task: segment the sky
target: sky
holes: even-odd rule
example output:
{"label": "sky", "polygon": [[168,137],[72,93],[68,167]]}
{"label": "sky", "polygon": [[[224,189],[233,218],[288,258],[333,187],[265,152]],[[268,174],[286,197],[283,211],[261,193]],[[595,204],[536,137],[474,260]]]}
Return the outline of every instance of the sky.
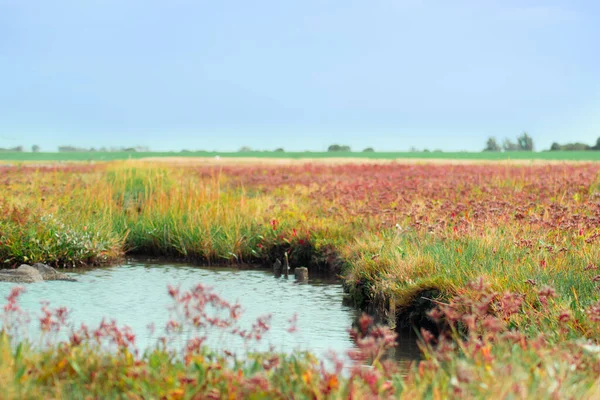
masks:
{"label": "sky", "polygon": [[54,151],[59,144],[86,147],[148,146],[154,150],[207,150],[234,151],[245,145],[259,150],[282,147],[289,151],[324,150],[332,143],[348,145],[357,151],[370,146],[379,151],[399,151],[414,148],[480,151],[489,136],[513,139],[525,130],[532,136],[537,149],[549,148],[552,142],[579,141],[594,144],[600,133],[600,7],[598,0],[285,0],[125,0],[0,0],[0,147],[37,144],[45,151]]}

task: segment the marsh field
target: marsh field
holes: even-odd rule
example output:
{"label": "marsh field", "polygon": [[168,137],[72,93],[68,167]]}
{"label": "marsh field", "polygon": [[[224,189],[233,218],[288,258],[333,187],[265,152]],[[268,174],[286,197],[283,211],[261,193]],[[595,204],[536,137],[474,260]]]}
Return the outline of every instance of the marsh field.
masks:
{"label": "marsh field", "polygon": [[[97,326],[71,325],[68,311],[59,304],[43,305],[34,321],[42,333],[41,341],[23,339],[24,314],[19,302],[23,288],[10,286],[0,320],[0,389],[3,398],[68,398],[187,399],[222,398],[507,398],[599,398],[600,390],[600,163],[520,163],[382,162],[221,163],[130,160],[92,163],[0,165],[0,263],[4,269],[39,262],[69,271],[120,265],[129,257],[148,257],[213,267],[271,270],[273,263],[287,255],[291,269],[307,266],[310,276],[337,278],[343,286],[345,304],[366,313],[348,330],[354,346],[346,355],[317,356],[305,351],[281,352],[277,349],[237,352],[210,347],[210,335],[237,337],[252,350],[270,328],[267,316],[241,327],[240,311],[253,305],[224,300],[232,293],[216,293],[201,282],[187,287],[163,285],[178,315],[159,328],[164,336],[153,348],[140,351],[127,321],[105,319]],[[407,369],[385,354],[410,333],[422,352]],[[289,333],[303,328],[291,317]],[[168,340],[186,331],[184,343]]]}

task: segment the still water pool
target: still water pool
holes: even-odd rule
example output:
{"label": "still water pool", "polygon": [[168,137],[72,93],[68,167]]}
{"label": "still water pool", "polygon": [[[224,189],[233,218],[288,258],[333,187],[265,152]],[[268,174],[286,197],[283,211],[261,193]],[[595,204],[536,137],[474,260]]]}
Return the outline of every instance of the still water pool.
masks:
{"label": "still water pool", "polygon": [[[347,332],[357,315],[354,309],[342,304],[343,290],[339,282],[311,278],[308,283],[297,283],[294,278],[276,278],[269,272],[261,269],[209,268],[172,263],[164,264],[131,261],[124,265],[112,267],[70,272],[79,282],[52,281],[25,285],[26,291],[19,299],[20,306],[28,312],[32,320],[28,336],[35,342],[39,334],[39,323],[36,317],[40,315],[40,301],[48,301],[52,307],[66,306],[70,311],[70,322],[77,326],[82,323],[95,328],[103,318],[131,327],[136,335],[136,346],[141,351],[153,347],[165,332],[164,328],[171,317],[169,306],[174,305],[167,289],[167,285],[180,286],[182,290],[188,289],[199,283],[211,287],[216,294],[230,302],[239,302],[244,310],[239,323],[243,328],[250,328],[259,316],[271,314],[270,329],[260,342],[248,349],[242,340],[232,335],[224,335],[220,332],[209,334],[208,345],[217,349],[226,349],[241,354],[248,350],[267,350],[271,345],[275,351],[307,350],[324,357],[331,349],[341,356],[354,346]],[[415,358],[414,338],[412,344],[400,341],[400,348],[396,350],[396,357],[403,359]],[[0,297],[5,298],[14,284],[0,282]],[[297,330],[292,333],[288,332],[290,318],[297,314]],[[189,332],[184,332],[175,347],[182,345],[189,336]],[[148,328],[152,323],[155,327],[154,332]]]}
{"label": "still water pool", "polygon": [[[71,273],[79,282],[52,281],[25,285],[26,291],[19,300],[21,307],[29,312],[32,322],[31,335],[36,335],[36,316],[40,315],[40,301],[49,301],[51,307],[66,306],[70,311],[70,321],[78,325],[84,323],[91,327],[99,325],[103,317],[116,320],[118,324],[130,326],[136,334],[136,346],[141,350],[154,345],[159,337],[164,335],[164,327],[170,318],[169,306],[174,304],[167,291],[167,285],[180,285],[182,289],[188,289],[198,283],[212,287],[214,292],[226,300],[232,302],[240,301],[243,311],[239,325],[249,328],[258,316],[272,314],[271,328],[261,341],[261,346],[273,345],[277,351],[308,350],[321,354],[329,350],[344,352],[353,346],[347,331],[356,315],[352,308],[342,305],[343,290],[339,283],[313,279],[306,284],[297,284],[293,278],[276,278],[266,271],[258,269],[244,270],[225,268],[203,268],[180,264],[153,264],[132,262],[122,266],[103,268]],[[241,342],[221,335],[210,345],[231,347],[244,346]],[[0,296],[5,298],[13,284],[0,282]],[[297,331],[289,334],[290,318],[297,314]],[[153,333],[148,327],[152,324],[156,327]]]}

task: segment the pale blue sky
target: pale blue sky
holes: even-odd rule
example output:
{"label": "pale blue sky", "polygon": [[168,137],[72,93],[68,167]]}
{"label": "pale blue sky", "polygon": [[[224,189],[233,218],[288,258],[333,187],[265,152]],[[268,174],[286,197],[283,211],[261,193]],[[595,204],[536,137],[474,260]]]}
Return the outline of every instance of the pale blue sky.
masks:
{"label": "pale blue sky", "polygon": [[245,144],[257,149],[322,150],[332,143],[347,144],[358,150],[370,145],[379,150],[405,150],[411,147],[450,150],[480,150],[489,135],[514,138],[525,129],[532,135],[538,149],[548,148],[553,141],[580,141],[594,143],[600,132],[600,4],[597,0],[297,0],[213,1],[191,0],[0,0],[0,147],[37,144],[50,151],[61,143],[79,146],[146,145],[157,150],[201,149],[236,150]]}

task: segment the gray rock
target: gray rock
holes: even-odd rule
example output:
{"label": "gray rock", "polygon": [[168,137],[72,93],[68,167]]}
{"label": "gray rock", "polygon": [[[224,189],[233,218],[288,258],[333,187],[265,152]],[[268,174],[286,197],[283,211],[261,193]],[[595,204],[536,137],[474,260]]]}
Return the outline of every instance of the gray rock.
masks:
{"label": "gray rock", "polygon": [[38,270],[28,265],[24,264],[13,270],[0,270],[0,280],[4,281],[20,283],[28,283],[39,282],[43,281],[42,276]]}
{"label": "gray rock", "polygon": [[51,280],[56,278],[59,274],[55,269],[47,265],[41,263],[37,263],[32,266],[34,268],[40,273],[44,280]]}
{"label": "gray rock", "polygon": [[47,265],[39,263],[37,263],[32,266],[23,264],[16,269],[6,269],[0,270],[0,282],[27,283],[41,282],[45,280],[59,280],[74,281],[76,280],[63,273],[58,272],[53,268]]}

